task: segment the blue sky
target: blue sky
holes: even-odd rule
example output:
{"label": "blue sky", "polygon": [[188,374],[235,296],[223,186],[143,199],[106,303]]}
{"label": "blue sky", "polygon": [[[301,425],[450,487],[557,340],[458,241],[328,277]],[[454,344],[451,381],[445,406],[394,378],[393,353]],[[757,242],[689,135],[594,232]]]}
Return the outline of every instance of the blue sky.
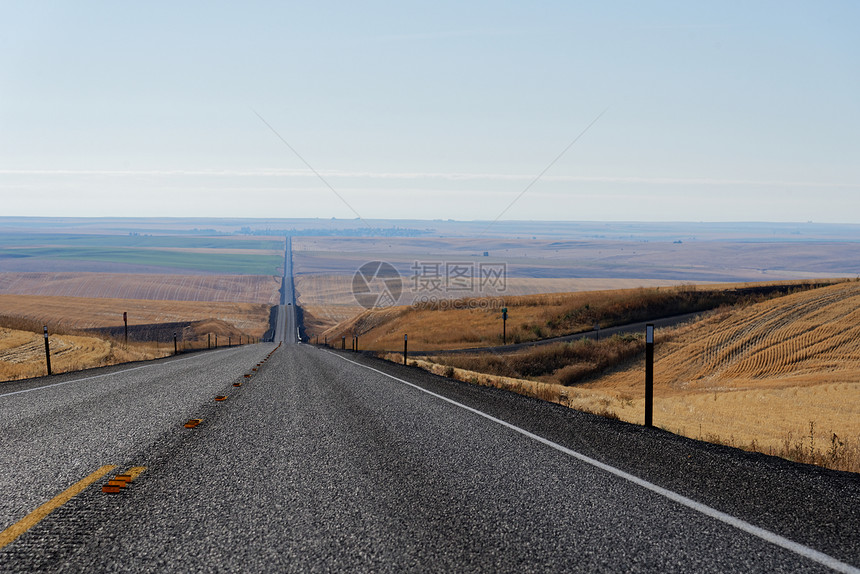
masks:
{"label": "blue sky", "polygon": [[[860,223],[860,42],[856,33],[860,4],[853,2],[278,2],[152,2],[148,3],[4,1],[0,9],[0,215],[324,217],[494,219],[524,191],[504,219],[690,221],[803,221]],[[579,135],[578,141],[529,186]]]}

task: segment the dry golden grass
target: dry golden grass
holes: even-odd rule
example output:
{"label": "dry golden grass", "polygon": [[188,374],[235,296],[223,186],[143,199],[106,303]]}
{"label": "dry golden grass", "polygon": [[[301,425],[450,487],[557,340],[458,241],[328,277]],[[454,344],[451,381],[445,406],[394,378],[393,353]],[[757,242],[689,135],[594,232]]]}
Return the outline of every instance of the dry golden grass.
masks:
{"label": "dry golden grass", "polygon": [[[211,341],[221,346],[248,342],[250,336],[260,339],[268,328],[270,306],[265,304],[165,301],[0,295],[0,381],[46,375],[43,335],[39,329],[43,324],[49,327],[53,373],[59,373],[132,361],[147,360],[173,354],[172,332],[160,332],[158,325],[170,323],[177,331],[178,351],[206,348]],[[128,312],[131,340],[126,344],[118,339],[86,332],[86,330],[122,327],[122,311]],[[148,336],[148,341],[134,340]]]}
{"label": "dry golden grass", "polygon": [[[57,374],[104,366],[165,357],[174,354],[174,345],[169,332],[166,339],[145,341],[133,340],[126,342],[117,337],[95,336],[86,334],[52,333],[50,339],[52,373]],[[42,333],[0,327],[0,381],[15,380],[46,375],[44,337]],[[207,348],[211,344],[221,346],[249,343],[248,335],[226,322],[214,318],[190,323],[180,329],[177,335],[177,351],[182,352]]]}
{"label": "dry golden grass", "polygon": [[[761,451],[779,453],[786,451],[786,439],[792,443],[792,451],[803,440],[825,450],[835,436],[853,448],[860,448],[860,283],[850,282],[761,303],[737,311],[720,313],[682,330],[655,347],[655,401],[654,424],[686,436],[711,439]],[[602,392],[612,397],[612,409],[621,419],[641,424],[644,417],[644,364],[642,360],[578,388]],[[816,430],[809,440],[810,422]],[[856,452],[856,465],[860,466],[860,452]]]}
{"label": "dry golden grass", "polygon": [[[358,304],[352,292],[352,274],[308,274],[296,276],[295,283],[297,302],[305,313],[305,330],[311,336],[323,336],[326,331],[363,313],[365,309]],[[508,278],[504,293],[504,298],[528,295],[540,295],[561,293],[590,292],[602,290],[635,289],[641,287],[664,287],[683,284],[679,281],[623,279],[580,278]],[[417,295],[409,290],[408,280],[404,282],[404,289],[400,301],[404,305],[412,305]],[[481,293],[476,290],[468,293],[458,292],[458,296],[480,297]]]}
{"label": "dry golden grass", "polygon": [[[851,282],[795,294],[731,310],[724,310],[701,321],[656,333],[654,424],[677,434],[860,473],[860,282]],[[582,410],[638,424],[644,424],[644,358],[639,358],[590,382],[573,387],[558,384],[483,374],[421,360],[409,362],[443,375],[478,384],[494,386]],[[402,362],[402,355],[391,354],[389,359]]]}
{"label": "dry golden grass", "polygon": [[703,309],[747,298],[740,290],[774,285],[801,289],[805,282],[794,281],[765,284],[681,285],[680,286],[529,295],[441,302],[438,307],[396,307],[368,310],[321,333],[330,340],[359,335],[362,349],[382,351],[401,349],[404,334],[409,334],[410,348],[415,351],[439,350],[500,345],[502,341],[501,307],[508,308],[507,343],[525,342],[590,330],[597,321],[604,327],[643,320],[655,316],[669,316]]}
{"label": "dry golden grass", "polygon": [[0,295],[0,317],[7,321],[11,318],[47,325],[50,330],[78,330],[119,326],[123,324],[122,313],[128,312],[129,326],[149,324],[199,321],[211,319],[218,319],[230,324],[237,330],[260,338],[267,331],[270,306],[266,304],[249,303],[183,301],[164,301],[121,299],[103,299],[64,297],[49,297],[18,295]]}
{"label": "dry golden grass", "polygon": [[[50,341],[52,372],[56,374],[89,368],[140,360],[146,360],[166,356],[172,352],[172,348],[164,344],[158,346],[153,343],[131,343],[127,346],[121,346],[118,342],[90,336],[62,335],[52,335]],[[43,334],[0,328],[0,381],[5,381],[47,375]]]}

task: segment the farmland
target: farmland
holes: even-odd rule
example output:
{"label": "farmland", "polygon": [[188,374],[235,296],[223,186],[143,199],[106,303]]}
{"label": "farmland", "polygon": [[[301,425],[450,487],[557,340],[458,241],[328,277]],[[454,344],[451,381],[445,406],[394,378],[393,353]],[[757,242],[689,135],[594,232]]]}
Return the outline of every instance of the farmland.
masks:
{"label": "farmland", "polygon": [[[161,221],[0,219],[0,374],[0,379],[43,374],[44,362],[40,330],[46,324],[53,335],[52,354],[56,354],[55,372],[156,357],[172,351],[172,335],[176,331],[180,348],[199,347],[210,334],[226,342],[262,336],[268,327],[269,309],[278,302],[284,250],[284,238],[229,235],[213,230],[202,233],[190,227],[191,221],[167,220]],[[123,312],[129,316],[129,344],[118,344]]]}
{"label": "farmland", "polygon": [[455,303],[443,301],[433,304],[371,309],[322,333],[335,340],[343,336],[360,335],[363,348],[369,350],[398,350],[404,333],[409,333],[411,348],[415,351],[470,348],[502,344],[501,307],[508,308],[507,342],[520,343],[592,330],[595,323],[604,328],[652,319],[708,310],[721,306],[750,302],[771,295],[809,288],[811,284],[804,282],[783,282],[768,284],[734,284],[703,286],[683,285],[668,287],[643,288],[517,296],[461,300]]}
{"label": "farmland", "polygon": [[38,325],[47,325],[55,330],[65,330],[70,331],[110,327],[122,325],[122,314],[127,311],[130,326],[145,324],[192,322],[215,318],[230,324],[241,331],[259,337],[268,329],[269,304],[251,303],[194,301],[168,301],[92,298],[30,296],[24,295],[0,295],[0,324],[25,321]]}
{"label": "farmland", "polygon": [[[798,442],[808,439],[810,422],[829,441],[834,433],[842,440],[860,441],[860,283],[852,282],[765,302],[734,311],[720,313],[679,332],[657,347],[655,358],[655,382],[657,386],[654,419],[656,424],[688,436],[722,436],[726,442],[749,446],[754,440],[762,449],[777,448],[790,435]],[[637,402],[641,399],[642,362],[638,362],[586,384],[582,388],[603,391],[619,404],[625,400]],[[618,408],[619,415],[634,422],[641,422],[636,409]]]}
{"label": "farmland", "polygon": [[[293,238],[293,261],[298,300],[305,312],[307,334],[314,336],[364,311],[351,292],[353,277],[363,264],[376,260],[390,263],[400,275],[401,287],[396,304],[405,305],[428,300],[518,296],[530,294],[667,286],[686,284],[763,282],[839,277],[852,278],[860,274],[860,245],[857,228],[838,229],[845,240],[836,241],[835,228],[820,229],[815,227],[791,229],[765,226],[618,224],[629,233],[619,236],[614,225],[568,224],[568,238],[532,236],[453,237],[377,238],[301,237]],[[564,226],[549,224],[531,229],[534,233],[558,231],[559,236]],[[466,280],[454,283],[451,269],[466,270]],[[503,280],[494,280],[486,271],[499,272]],[[439,224],[441,228],[455,227],[457,223]],[[522,225],[510,228],[525,232]]]}
{"label": "farmland", "polygon": [[0,294],[54,296],[171,301],[200,301],[257,303],[275,305],[279,299],[280,279],[270,275],[210,275],[83,273],[62,272],[58,273],[0,273]]}
{"label": "farmland", "polygon": [[[0,381],[44,374],[44,344],[40,332],[42,324],[48,326],[51,336],[52,361],[54,373],[137,360],[144,360],[165,356],[173,352],[172,335],[176,332],[180,349],[201,348],[216,340],[221,345],[248,340],[249,335],[260,339],[268,328],[270,308],[269,304],[222,302],[177,301],[0,295]],[[128,346],[122,340],[122,312],[128,313],[130,335]]]}
{"label": "farmland", "polygon": [[0,228],[0,272],[96,272],[247,275],[277,275],[283,258],[284,242],[281,238],[217,236],[189,236],[184,233],[153,235],[134,232],[121,233],[75,233],[45,230],[34,232],[23,232]]}
{"label": "farmland", "polygon": [[[853,281],[733,308],[725,308],[694,323],[659,332],[656,339],[654,424],[677,434],[860,472],[860,288],[860,283]],[[504,388],[641,425],[644,419],[644,359],[640,351],[609,370],[568,387],[545,377],[542,382],[479,373],[471,370],[428,362],[417,362],[427,368],[468,381]]]}

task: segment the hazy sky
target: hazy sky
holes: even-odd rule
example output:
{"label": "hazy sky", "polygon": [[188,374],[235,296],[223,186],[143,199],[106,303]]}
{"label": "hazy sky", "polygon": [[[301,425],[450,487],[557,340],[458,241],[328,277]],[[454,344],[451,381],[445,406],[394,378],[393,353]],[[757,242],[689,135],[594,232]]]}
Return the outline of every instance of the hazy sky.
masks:
{"label": "hazy sky", "polygon": [[[578,135],[583,134],[504,215],[505,219],[591,220],[804,221],[860,223],[860,3],[852,1],[478,2],[54,2],[0,0],[0,215],[326,217],[409,218],[495,219]],[[315,176],[289,146],[304,158],[337,193]]]}

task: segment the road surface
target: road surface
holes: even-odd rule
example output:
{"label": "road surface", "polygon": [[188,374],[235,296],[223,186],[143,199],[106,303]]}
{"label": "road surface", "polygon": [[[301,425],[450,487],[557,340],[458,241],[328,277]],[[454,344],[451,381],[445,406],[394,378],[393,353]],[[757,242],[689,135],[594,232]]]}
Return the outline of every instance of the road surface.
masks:
{"label": "road surface", "polygon": [[[586,414],[493,389],[477,387],[353,353],[332,351],[294,342],[294,305],[281,305],[283,330],[278,342],[204,352],[155,362],[0,385],[0,572],[248,572],[415,571],[860,572],[860,478],[692,440]],[[116,495],[101,491],[110,477],[134,469],[135,478]],[[80,493],[57,497],[77,483]],[[184,428],[189,419],[201,419],[196,428]]]}

